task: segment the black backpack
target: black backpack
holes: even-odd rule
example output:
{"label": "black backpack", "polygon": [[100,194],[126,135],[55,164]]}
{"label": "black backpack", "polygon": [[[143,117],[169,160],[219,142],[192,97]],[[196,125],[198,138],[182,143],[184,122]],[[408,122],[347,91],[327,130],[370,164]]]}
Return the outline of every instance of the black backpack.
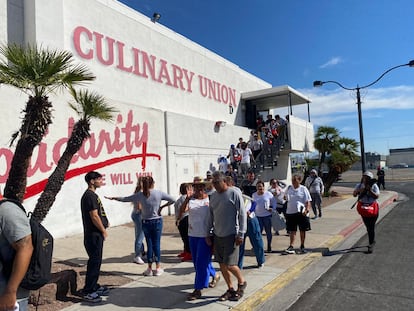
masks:
{"label": "black backpack", "polygon": [[[31,217],[29,212],[27,215],[30,219],[30,223],[32,234],[33,251],[28,270],[20,285],[23,288],[30,290],[37,290],[49,282],[51,278],[51,272],[53,249],[53,244],[54,240],[52,235],[37,221]],[[8,260],[8,262],[4,261],[0,253],[0,259],[3,263],[3,270],[7,278],[10,274],[13,261]],[[0,203],[1,204],[6,201],[10,201],[17,205],[26,213],[25,209],[21,203],[17,201],[8,199],[2,199]]]}

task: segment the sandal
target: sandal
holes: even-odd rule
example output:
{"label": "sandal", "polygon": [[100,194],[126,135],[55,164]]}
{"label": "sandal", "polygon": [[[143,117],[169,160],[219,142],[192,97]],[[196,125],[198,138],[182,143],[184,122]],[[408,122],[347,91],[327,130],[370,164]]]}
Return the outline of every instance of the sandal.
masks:
{"label": "sandal", "polygon": [[190,294],[188,295],[187,300],[188,301],[192,301],[198,299],[202,298],[201,297],[201,290],[195,290]]}
{"label": "sandal", "polygon": [[212,288],[216,287],[216,286],[220,279],[220,275],[216,274],[214,278],[213,276],[213,280],[209,283],[209,287]]}
{"label": "sandal", "polygon": [[247,282],[245,280],[242,284],[238,284],[238,287],[237,292],[240,297],[242,297],[244,294],[244,290],[245,290],[247,286]]}
{"label": "sandal", "polygon": [[233,289],[228,289],[223,295],[218,298],[219,301],[224,301],[228,300],[233,301],[238,301],[240,299],[240,295]]}

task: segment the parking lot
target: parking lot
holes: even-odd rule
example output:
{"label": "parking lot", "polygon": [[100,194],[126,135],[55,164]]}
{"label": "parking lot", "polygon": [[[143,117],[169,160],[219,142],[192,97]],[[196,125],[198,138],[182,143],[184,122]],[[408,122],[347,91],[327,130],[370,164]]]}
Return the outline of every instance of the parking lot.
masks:
{"label": "parking lot", "polygon": [[[391,169],[393,168],[389,168],[385,170],[385,180],[392,181],[410,180],[414,180],[414,168],[399,168]],[[352,171],[348,171],[344,173],[341,175],[342,179],[339,183],[342,182],[359,182],[361,178],[362,173],[358,170],[354,170]],[[373,172],[375,177],[376,177],[376,170],[371,170],[369,171]]]}

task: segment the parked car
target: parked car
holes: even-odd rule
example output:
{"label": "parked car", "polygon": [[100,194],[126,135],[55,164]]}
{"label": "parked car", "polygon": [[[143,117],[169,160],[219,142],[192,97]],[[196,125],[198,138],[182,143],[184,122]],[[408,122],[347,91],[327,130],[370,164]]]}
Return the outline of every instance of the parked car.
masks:
{"label": "parked car", "polygon": [[393,165],[392,168],[408,168],[408,164],[404,163],[400,163]]}

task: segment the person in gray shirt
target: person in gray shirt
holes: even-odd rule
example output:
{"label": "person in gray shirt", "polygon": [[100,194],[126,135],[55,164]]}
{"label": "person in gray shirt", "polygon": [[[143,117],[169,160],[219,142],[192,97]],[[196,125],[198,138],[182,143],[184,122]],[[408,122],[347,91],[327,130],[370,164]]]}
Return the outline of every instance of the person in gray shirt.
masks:
{"label": "person in gray shirt", "polygon": [[[247,284],[238,266],[239,252],[239,247],[243,242],[247,227],[247,214],[245,210],[244,203],[241,193],[230,187],[226,183],[226,176],[221,172],[217,171],[213,173],[212,183],[217,191],[210,195],[210,204],[209,227],[213,228],[214,238],[214,252],[216,261],[219,263],[220,269],[227,285],[229,289],[218,299],[222,301],[228,300],[237,301],[243,296]],[[235,290],[232,283],[231,274],[237,279],[238,285],[237,290]],[[207,240],[208,245],[213,245],[213,241],[210,236]]]}
{"label": "person in gray shirt", "polygon": [[[175,200],[172,196],[159,190],[154,189],[155,182],[151,176],[146,176],[142,178],[142,192],[135,193],[126,197],[105,197],[108,199],[124,202],[137,202],[141,206],[142,220],[142,225],[147,245],[147,255],[148,267],[143,273],[144,276],[160,276],[165,271],[160,267],[161,253],[160,246],[163,224],[163,220],[161,214],[162,209],[167,206],[174,204]],[[156,269],[152,270],[153,261],[155,261]],[[161,205],[161,201],[167,201],[165,204]]]}
{"label": "person in gray shirt", "polygon": [[33,249],[29,220],[21,208],[11,201],[6,201],[0,205],[0,250],[1,254],[0,269],[0,310],[14,310],[19,309],[24,311],[28,310],[28,303],[29,291],[19,287],[20,283],[24,277],[29,265]]}
{"label": "person in gray shirt", "polygon": [[314,219],[317,219],[318,217],[322,217],[322,195],[324,192],[324,184],[321,178],[317,175],[317,171],[313,168],[310,172],[310,176],[306,178],[305,185],[309,191],[312,199],[311,204],[314,215]]}

